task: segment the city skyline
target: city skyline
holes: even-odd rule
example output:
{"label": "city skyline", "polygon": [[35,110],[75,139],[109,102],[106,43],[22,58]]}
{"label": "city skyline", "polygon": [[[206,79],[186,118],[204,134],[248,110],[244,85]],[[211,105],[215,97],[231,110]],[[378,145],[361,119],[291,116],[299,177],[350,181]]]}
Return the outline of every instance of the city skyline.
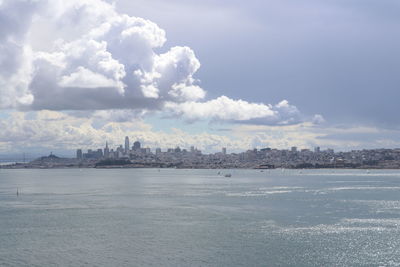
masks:
{"label": "city skyline", "polygon": [[[127,135],[124,140],[124,145],[121,144],[112,148],[109,147],[108,141],[105,141],[105,148],[89,148],[86,152],[81,148],[76,149],[76,159],[90,159],[113,158],[125,158],[129,159],[131,155],[135,154],[138,155],[154,154],[157,155],[163,153],[163,152],[172,153],[178,152],[195,154],[202,155],[202,151],[193,145],[188,148],[182,148],[178,146],[168,148],[164,148],[159,147],[153,148],[147,146],[143,146],[139,140],[136,140],[130,148],[130,140]],[[306,152],[312,150],[308,148],[298,148],[294,146],[287,149],[283,149],[283,151],[289,151],[294,153],[299,152]],[[226,155],[231,154],[236,152],[228,153],[227,147],[221,147],[220,152],[210,153],[204,153],[207,154],[217,154]],[[320,147],[314,147],[312,151],[315,153],[319,153],[323,151]],[[259,150],[277,150],[276,148],[265,147]],[[334,149],[328,148],[324,152],[334,153]],[[249,151],[258,151],[257,147],[246,150]],[[245,153],[246,151],[242,151],[238,153]]]}
{"label": "city skyline", "polygon": [[[148,153],[171,152],[175,151],[184,152],[197,153],[202,154],[202,151],[193,145],[188,148],[178,146],[172,147],[156,147],[142,146],[142,143],[138,140],[134,141],[132,146],[129,146],[130,142],[129,136],[126,136],[124,140],[124,144],[114,145],[114,148],[110,148],[108,141],[105,141],[105,144],[104,148],[88,148],[86,152],[81,148],[76,149],[76,158],[81,159],[85,158],[85,153],[87,158],[93,156],[101,158],[102,157],[108,158],[110,155],[110,153],[117,153],[111,157],[123,157],[136,152],[145,154]],[[294,152],[301,151],[310,151],[310,148],[299,148],[295,146],[283,150]],[[220,153],[224,155],[230,154],[226,147],[221,147],[220,152],[208,153],[205,154],[209,154]],[[313,151],[317,153],[324,150],[319,147],[314,147]],[[328,147],[325,151],[334,152],[334,150]],[[277,149],[275,148],[264,147],[260,149]],[[254,150],[259,150],[256,148],[250,148],[246,151]],[[240,151],[241,152],[246,152],[244,151]]]}
{"label": "city skyline", "polygon": [[301,148],[321,147],[342,151],[400,147],[400,120],[398,116],[400,53],[396,52],[400,44],[400,3],[393,0],[360,2],[356,0],[323,2],[312,0],[297,2],[289,0],[279,1],[274,0],[242,2],[238,1],[166,1],[90,0],[54,1],[6,0],[0,2],[0,16],[3,25],[0,29],[0,109],[0,155],[21,153],[44,154],[51,152],[71,156],[77,147],[85,148],[102,146],[105,139],[114,147],[127,135],[153,147],[189,147],[194,144],[205,153],[214,153],[224,147],[233,152],[266,147],[285,149],[295,146]]}
{"label": "city skyline", "polygon": [[144,146],[137,140],[130,146],[130,138],[126,136],[123,144],[113,148],[106,140],[104,148],[92,148],[85,151],[79,147],[74,157],[60,157],[51,152],[49,156],[41,156],[31,160],[25,161],[25,154],[22,162],[15,161],[14,163],[9,160],[4,163],[0,158],[0,168],[9,169],[77,168],[173,168],[196,169],[269,169],[283,168],[306,169],[342,168],[361,169],[400,169],[400,148],[393,149],[354,150],[347,152],[335,151],[331,149],[322,149],[316,146],[313,150],[295,147],[280,150],[275,148],[250,149],[236,153],[231,153],[223,146],[219,152],[213,153],[203,153],[194,146],[187,148],[174,147],[163,150],[159,148],[152,148]]}

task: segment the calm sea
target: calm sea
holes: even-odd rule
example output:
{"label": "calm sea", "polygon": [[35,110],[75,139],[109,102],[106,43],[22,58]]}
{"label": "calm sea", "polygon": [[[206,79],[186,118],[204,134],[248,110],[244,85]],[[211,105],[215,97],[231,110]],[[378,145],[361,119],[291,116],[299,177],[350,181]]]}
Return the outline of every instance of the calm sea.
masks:
{"label": "calm sea", "polygon": [[[218,171],[213,170],[133,169],[103,170],[90,169],[34,170],[0,170],[0,266],[367,266],[400,266],[400,171],[382,170],[377,171],[353,170],[273,170],[269,171],[245,170]],[[229,179],[222,175],[228,172],[233,175]]]}

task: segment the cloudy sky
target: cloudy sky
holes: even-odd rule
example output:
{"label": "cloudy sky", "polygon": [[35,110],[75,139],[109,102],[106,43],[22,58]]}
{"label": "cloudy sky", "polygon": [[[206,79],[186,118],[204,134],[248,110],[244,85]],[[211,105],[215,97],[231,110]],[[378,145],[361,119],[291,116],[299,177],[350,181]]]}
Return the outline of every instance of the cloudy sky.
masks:
{"label": "cloudy sky", "polygon": [[155,0],[0,0],[0,154],[15,153],[47,153],[52,150],[66,155],[77,148],[101,147],[107,139],[114,147],[122,143],[125,136],[142,141],[145,146],[162,148],[194,145],[206,152],[215,152],[226,146],[231,151],[265,147],[287,148],[294,145],[303,148],[319,147],[346,150],[363,148],[400,147],[400,120],[398,104],[400,97],[400,2],[396,0],[228,0],[171,0],[167,1]]}

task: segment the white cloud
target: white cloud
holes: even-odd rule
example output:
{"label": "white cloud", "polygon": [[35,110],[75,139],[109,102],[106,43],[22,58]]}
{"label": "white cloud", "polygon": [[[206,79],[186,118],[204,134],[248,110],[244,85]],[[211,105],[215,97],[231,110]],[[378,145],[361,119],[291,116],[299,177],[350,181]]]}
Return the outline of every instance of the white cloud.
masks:
{"label": "white cloud", "polygon": [[[180,116],[190,121],[205,119],[268,124],[291,124],[300,122],[302,118],[297,108],[284,100],[275,106],[261,103],[252,103],[242,100],[234,100],[225,96],[205,101],[206,92],[194,76],[201,66],[192,49],[184,46],[173,47],[164,53],[157,53],[158,49],[164,47],[166,40],[166,32],[156,24],[146,19],[130,16],[116,12],[114,5],[100,0],[43,1],[25,0],[8,1],[0,2],[0,20],[5,23],[0,28],[0,56],[1,65],[0,70],[0,108],[18,108],[28,110],[114,110],[118,109],[135,111],[126,113],[132,115],[144,114],[151,110],[159,111],[174,116]],[[41,34],[46,41],[52,44],[41,51],[32,47],[41,47],[33,35],[39,34],[38,25],[44,27],[50,32]],[[19,13],[22,8],[23,16]]]}
{"label": "white cloud", "polygon": [[184,117],[187,121],[192,121],[208,119],[219,121],[246,122],[258,124],[288,124],[299,123],[301,120],[301,115],[297,108],[291,105],[285,100],[274,106],[260,103],[252,103],[242,100],[234,100],[224,96],[222,96],[212,100],[204,102],[194,102],[194,101],[179,103],[169,102],[166,104],[166,108],[175,115]]}
{"label": "white cloud", "polygon": [[225,96],[218,97],[219,98],[205,102],[193,102],[175,103],[171,102],[167,103],[166,107],[177,114],[183,116],[189,120],[208,119],[206,118],[221,120],[243,121],[253,119],[267,117],[276,117],[276,112],[272,110],[272,107],[268,105],[251,103],[241,100],[233,100]]}
{"label": "white cloud", "polygon": [[183,101],[187,100],[188,101],[194,101],[199,99],[203,99],[205,97],[206,93],[201,87],[194,85],[186,86],[183,84],[174,84],[173,86],[172,84],[172,89],[169,93],[169,95],[173,97],[175,99]]}
{"label": "white cloud", "polygon": [[313,123],[317,124],[321,124],[325,122],[325,120],[323,116],[319,114],[318,114],[314,115],[314,116],[312,120]]}
{"label": "white cloud", "polygon": [[106,87],[117,88],[119,87],[118,83],[108,78],[101,74],[94,72],[83,67],[78,67],[77,70],[69,75],[62,76],[59,82],[59,86],[64,87],[74,87],[93,88]]}
{"label": "white cloud", "polygon": [[0,107],[12,107],[16,105],[29,105],[33,100],[33,96],[28,89],[28,85],[32,70],[31,61],[32,63],[32,51],[26,43],[26,33],[31,23],[33,16],[38,7],[38,3],[28,1],[24,2],[18,1],[2,1],[0,11]]}

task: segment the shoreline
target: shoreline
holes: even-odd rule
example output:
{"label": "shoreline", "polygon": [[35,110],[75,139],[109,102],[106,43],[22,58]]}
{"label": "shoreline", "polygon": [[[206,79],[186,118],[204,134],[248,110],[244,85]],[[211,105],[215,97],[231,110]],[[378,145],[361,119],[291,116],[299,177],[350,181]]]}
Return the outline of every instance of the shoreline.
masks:
{"label": "shoreline", "polygon": [[192,170],[256,170],[260,171],[273,170],[400,170],[400,168],[395,168],[373,167],[369,166],[353,168],[351,167],[342,167],[310,168],[283,167],[269,168],[262,168],[256,167],[252,168],[246,167],[173,167],[139,166],[128,166],[124,165],[114,166],[56,166],[46,167],[42,166],[38,167],[18,166],[10,165],[0,165],[0,170],[19,170],[23,169],[30,170],[44,169],[48,170],[55,169],[160,169],[169,169]]}

